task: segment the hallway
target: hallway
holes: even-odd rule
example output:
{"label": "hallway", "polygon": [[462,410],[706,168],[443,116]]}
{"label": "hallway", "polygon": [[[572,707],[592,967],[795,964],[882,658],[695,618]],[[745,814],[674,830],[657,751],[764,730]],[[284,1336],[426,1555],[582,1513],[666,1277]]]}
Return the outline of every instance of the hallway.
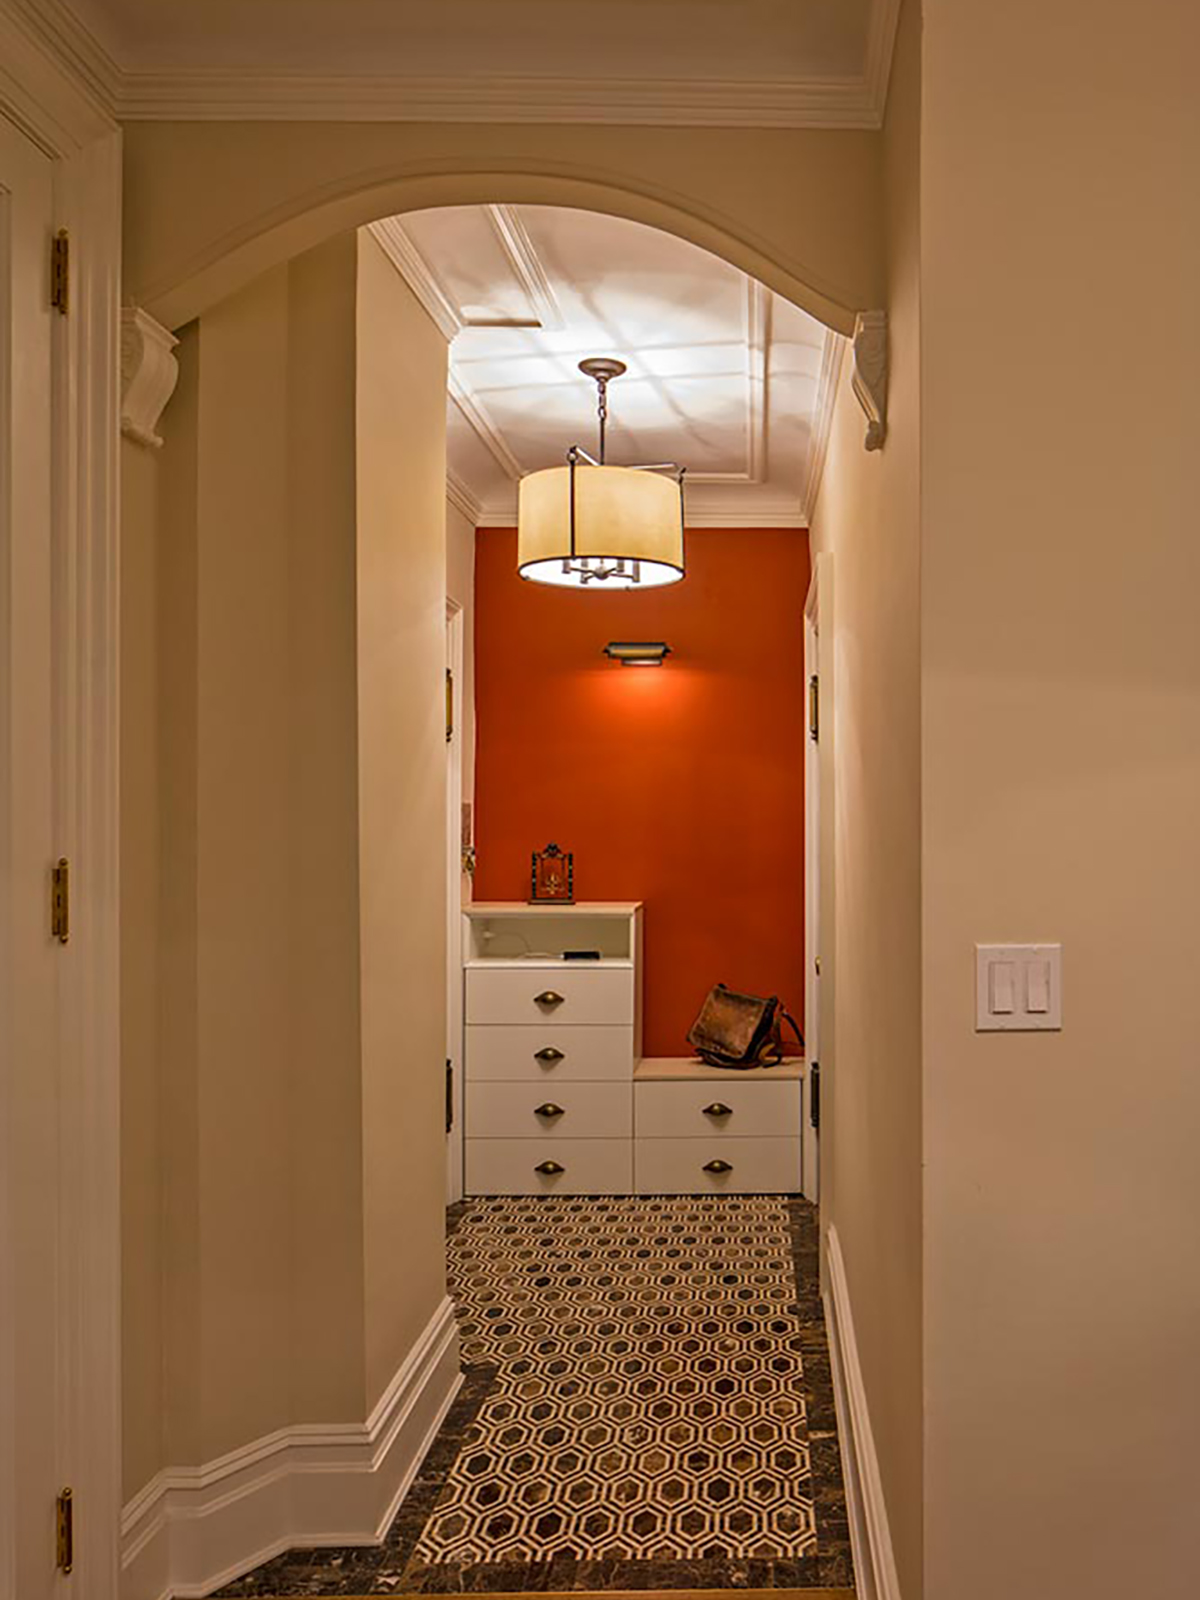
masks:
{"label": "hallway", "polygon": [[449,1270],[467,1371],[463,1386],[381,1548],[287,1552],[219,1593],[226,1596],[600,1589],[842,1587],[853,1580],[824,1321],[817,1282],[817,1212],[802,1200],[772,1196],[656,1198],[481,1198],[454,1207],[449,1216]]}

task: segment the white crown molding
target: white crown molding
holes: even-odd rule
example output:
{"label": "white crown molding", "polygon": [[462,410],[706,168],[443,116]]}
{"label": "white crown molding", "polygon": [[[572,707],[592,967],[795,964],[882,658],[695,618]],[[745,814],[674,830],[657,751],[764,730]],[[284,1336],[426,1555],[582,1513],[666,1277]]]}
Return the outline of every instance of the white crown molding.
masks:
{"label": "white crown molding", "polygon": [[790,502],[787,506],[775,508],[752,503],[739,510],[737,502],[730,506],[723,506],[720,510],[700,508],[688,509],[685,520],[687,529],[723,528],[742,529],[806,529],[807,522],[802,509],[797,502]]}
{"label": "white crown molding", "polygon": [[887,425],[887,395],[889,368],[887,311],[870,310],[858,314],[851,343],[852,356],[851,387],[867,418],[868,424],[863,446],[868,452],[881,449],[886,439]]}
{"label": "white crown molding", "polygon": [[446,487],[447,501],[452,506],[471,523],[476,526],[480,525],[482,510],[481,503],[462,478],[452,470],[448,470]]}
{"label": "white crown molding", "polygon": [[448,376],[448,392],[450,398],[497,463],[510,479],[515,482],[524,476],[525,469],[513,454],[483,406],[464,384],[452,368]]}
{"label": "white crown molding", "polygon": [[746,318],[746,421],[747,463],[744,470],[732,473],[689,471],[688,482],[694,484],[711,484],[758,485],[765,481],[768,452],[767,374],[771,331],[771,292],[757,280],[747,277],[745,281]]}
{"label": "white crown molding", "polygon": [[858,1352],[847,1279],[836,1226],[830,1226],[825,1237],[830,1286],[825,1309],[844,1471],[858,1600],[902,1600],[879,1464],[874,1442],[865,1384]]}
{"label": "white crown molding", "polygon": [[212,120],[411,121],[592,124],[814,129],[878,129],[882,123],[900,0],[871,0],[863,75],[762,80],[608,79],[512,75],[412,77],[407,75],[263,70],[257,68],[139,67],[98,37],[64,0],[0,0],[1,4],[79,75],[100,110],[123,121]]}
{"label": "white crown molding", "polygon": [[158,1600],[205,1595],[289,1547],[380,1544],[461,1383],[454,1307],[447,1297],[442,1302],[364,1424],[301,1424],[279,1430],[199,1467],[169,1469],[156,1475],[125,1507],[121,1517],[122,1600]]}
{"label": "white crown molding", "polygon": [[847,341],[831,329],[826,329],[816,399],[810,434],[809,451],[803,498],[806,520],[810,520],[815,511],[825,467],[839,382]]}
{"label": "white crown molding", "polygon": [[519,213],[510,205],[490,204],[485,207],[489,220],[513,271],[529,301],[540,327],[547,330],[561,330],[565,321],[555,294]]}
{"label": "white crown molding", "polygon": [[175,389],[179,368],[173,352],[178,343],[177,338],[139,307],[124,307],[121,313],[121,375],[122,381],[121,432],[136,442],[154,448],[161,448],[163,440],[156,430],[158,422]]}
{"label": "white crown molding", "polygon": [[864,78],[867,97],[876,114],[875,128],[882,126],[885,112],[895,40],[902,0],[872,0],[868,26]]}
{"label": "white crown molding", "polygon": [[[79,91],[109,126],[113,123],[122,80],[121,70],[112,56],[71,7],[59,0],[0,0],[0,15],[6,24],[9,19],[71,76]],[[0,57],[7,67],[16,68],[19,64],[6,49]]]}
{"label": "white crown molding", "polygon": [[127,71],[121,76],[117,108],[122,120],[272,120],[635,125],[805,129],[876,129],[881,121],[866,77],[812,78],[773,81],[563,78],[525,76],[427,77],[197,68]]}
{"label": "white crown molding", "polygon": [[390,217],[369,224],[369,231],[448,342],[452,341],[464,326],[460,313],[443,290],[436,277],[398,218]]}
{"label": "white crown molding", "polygon": [[91,36],[70,26],[71,15],[55,0],[48,0],[44,7],[29,0],[0,0],[0,109],[50,156],[69,159],[90,143],[117,131],[110,99],[95,62],[88,59],[87,42]]}
{"label": "white crown molding", "polygon": [[[775,528],[803,530],[807,528],[808,522],[803,509],[796,501],[763,505],[761,499],[735,496],[723,500],[720,508],[710,508],[689,504],[686,513],[687,529],[723,528],[742,529]],[[476,527],[508,528],[517,526],[517,514],[515,502],[481,505],[475,520]]]}

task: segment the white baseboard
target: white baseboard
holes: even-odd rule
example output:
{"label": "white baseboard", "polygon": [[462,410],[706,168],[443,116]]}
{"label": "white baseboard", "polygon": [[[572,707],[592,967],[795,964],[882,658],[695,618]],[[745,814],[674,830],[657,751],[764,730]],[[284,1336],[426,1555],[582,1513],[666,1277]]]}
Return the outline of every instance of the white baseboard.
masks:
{"label": "white baseboard", "polygon": [[281,1429],[200,1467],[166,1469],[128,1503],[121,1518],[122,1600],[184,1600],[201,1596],[293,1545],[319,1546],[379,1544],[461,1384],[457,1331],[452,1302],[445,1298],[364,1424],[304,1424]]}
{"label": "white baseboard", "polygon": [[830,1292],[826,1299],[826,1314],[858,1600],[902,1600],[878,1461],[873,1440],[865,1388],[858,1354],[843,1258],[836,1228],[831,1225],[826,1234]]}

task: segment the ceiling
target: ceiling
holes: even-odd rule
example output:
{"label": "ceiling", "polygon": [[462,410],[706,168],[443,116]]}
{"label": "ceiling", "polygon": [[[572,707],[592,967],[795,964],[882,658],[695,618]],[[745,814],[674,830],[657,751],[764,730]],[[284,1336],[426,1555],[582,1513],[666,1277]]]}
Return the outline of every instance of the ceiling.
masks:
{"label": "ceiling", "polygon": [[702,125],[879,127],[899,0],[14,0],[32,23],[65,39],[123,117],[315,117],[400,120],[613,121]]}
{"label": "ceiling", "polygon": [[695,526],[804,526],[819,470],[839,340],[807,313],[781,299],[728,263],[689,243],[639,223],[589,212],[550,207],[475,206],[414,212],[372,225],[373,233],[450,341],[448,462],[451,497],[476,524],[514,523],[518,479],[526,472],[561,463],[570,443],[596,449],[596,390],[576,365],[586,356],[617,356],[630,370],[609,387],[608,460],[620,463],[675,461],[687,467],[688,521]]}

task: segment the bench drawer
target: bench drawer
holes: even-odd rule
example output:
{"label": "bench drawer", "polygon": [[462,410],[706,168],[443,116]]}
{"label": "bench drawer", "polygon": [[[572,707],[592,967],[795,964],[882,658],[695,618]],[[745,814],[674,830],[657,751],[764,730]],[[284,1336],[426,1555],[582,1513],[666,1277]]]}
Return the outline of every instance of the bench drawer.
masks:
{"label": "bench drawer", "polygon": [[[637,1138],[634,1144],[635,1192],[639,1194],[676,1193],[792,1193],[800,1190],[801,1172],[800,1138],[717,1138]],[[708,1170],[712,1162],[725,1163],[727,1171]]]}

